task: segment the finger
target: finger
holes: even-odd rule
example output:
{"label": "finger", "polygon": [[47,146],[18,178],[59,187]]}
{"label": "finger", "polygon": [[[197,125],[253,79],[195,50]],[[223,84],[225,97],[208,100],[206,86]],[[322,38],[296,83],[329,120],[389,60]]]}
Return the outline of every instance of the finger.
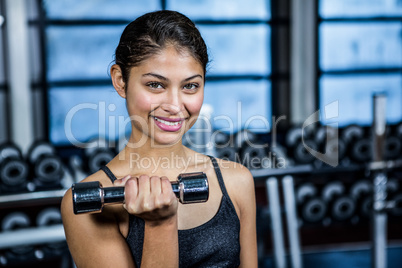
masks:
{"label": "finger", "polygon": [[129,213],[134,214],[137,210],[138,212],[138,207],[137,202],[139,189],[138,184],[138,178],[134,177],[127,180],[125,184],[125,198],[124,207]]}
{"label": "finger", "polygon": [[151,187],[150,180],[149,176],[145,175],[141,175],[138,180],[138,188],[139,194],[138,194],[142,204],[142,209],[145,211],[149,211],[153,209],[154,203],[152,198],[151,197]]}
{"label": "finger", "polygon": [[160,195],[162,191],[161,186],[161,178],[156,176],[152,176],[150,179],[151,193],[154,195]]}
{"label": "finger", "polygon": [[176,196],[173,191],[172,188],[171,183],[167,177],[162,177],[161,180],[161,184],[163,200],[163,204],[166,205],[171,205],[174,200],[176,200]]}

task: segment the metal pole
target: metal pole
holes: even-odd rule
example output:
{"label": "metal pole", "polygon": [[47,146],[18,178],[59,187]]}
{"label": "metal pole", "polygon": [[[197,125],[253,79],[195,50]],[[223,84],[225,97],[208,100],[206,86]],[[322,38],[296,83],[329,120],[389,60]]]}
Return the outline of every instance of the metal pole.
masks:
{"label": "metal pole", "polygon": [[45,244],[65,241],[65,237],[63,225],[59,223],[59,225],[41,227],[21,229],[20,230],[0,232],[0,249],[5,249],[14,247],[30,245]]}
{"label": "metal pole", "polygon": [[283,191],[284,197],[286,214],[287,222],[287,227],[290,249],[291,267],[296,268],[302,268],[301,253],[299,236],[298,229],[298,224],[296,207],[293,178],[292,176],[285,176],[282,180]]}
{"label": "metal pole", "polygon": [[[373,224],[372,231],[373,247],[372,252],[373,256],[372,265],[373,268],[387,268],[387,260],[386,255],[387,243],[386,239],[387,235],[387,215],[384,210],[386,206],[386,190],[387,176],[383,171],[379,171],[374,174],[373,185],[374,189],[373,198],[373,207],[372,220]],[[374,95],[373,100],[373,162],[380,162],[384,160],[383,151],[385,139],[386,117],[386,95]]]}
{"label": "metal pole", "polygon": [[278,182],[275,177],[271,177],[266,180],[267,193],[269,205],[271,222],[272,228],[272,234],[273,240],[274,252],[275,268],[286,268],[285,256],[284,243],[281,217],[279,197],[278,188]]}

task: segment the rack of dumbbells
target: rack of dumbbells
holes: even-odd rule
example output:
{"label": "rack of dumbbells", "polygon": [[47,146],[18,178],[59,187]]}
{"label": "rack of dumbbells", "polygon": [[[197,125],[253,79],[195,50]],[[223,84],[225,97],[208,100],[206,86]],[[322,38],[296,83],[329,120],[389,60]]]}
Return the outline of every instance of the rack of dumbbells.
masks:
{"label": "rack of dumbbells", "polygon": [[57,149],[49,143],[42,141],[32,144],[26,155],[22,154],[20,148],[12,143],[4,143],[0,145],[0,267],[26,267],[27,264],[39,267],[72,267],[73,265],[66,242],[60,214],[60,202],[65,192],[73,183],[81,180],[89,174],[98,171],[99,167],[110,161],[116,155],[115,151],[107,148],[105,139],[94,139],[87,143],[85,149],[78,148],[65,150]]}
{"label": "rack of dumbbells", "polygon": [[[388,239],[395,241],[402,239],[402,234],[398,229],[402,221],[402,123],[386,126],[383,141],[383,159],[379,162],[373,162],[373,145],[374,127],[353,125],[336,128],[329,126],[316,126],[310,129],[302,129],[301,125],[277,132],[275,138],[270,134],[259,134],[244,130],[238,132],[233,135],[218,132],[215,136],[216,156],[236,161],[250,168],[255,179],[257,200],[257,227],[259,243],[259,257],[272,256],[276,267],[301,267],[300,253],[302,249],[313,250],[325,246],[350,243],[369,246],[373,238],[372,227],[372,219],[374,211],[374,194],[378,191],[374,184],[376,175],[380,169],[387,177],[385,202],[380,212],[388,214]],[[329,165],[325,160],[332,159],[340,159],[335,166]],[[308,151],[306,147],[325,155],[324,159]],[[272,219],[274,213],[278,213],[279,223]],[[282,218],[286,220],[286,230],[282,228]],[[288,207],[289,202],[294,204],[295,211]],[[281,237],[274,237],[281,233],[287,233]],[[285,241],[282,237],[287,237],[290,241]],[[284,259],[288,255],[291,259]]]}

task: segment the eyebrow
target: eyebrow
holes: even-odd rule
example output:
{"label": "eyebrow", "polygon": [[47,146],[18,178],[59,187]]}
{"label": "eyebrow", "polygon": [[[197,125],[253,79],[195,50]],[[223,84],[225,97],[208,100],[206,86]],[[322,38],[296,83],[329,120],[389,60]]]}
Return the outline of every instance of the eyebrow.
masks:
{"label": "eyebrow", "polygon": [[[152,76],[164,81],[169,81],[169,79],[161,75],[153,73],[147,73],[142,75],[143,77],[148,76]],[[202,75],[198,74],[191,76],[183,80],[184,81],[188,81],[193,79],[197,77],[201,78],[201,79],[203,78]]]}

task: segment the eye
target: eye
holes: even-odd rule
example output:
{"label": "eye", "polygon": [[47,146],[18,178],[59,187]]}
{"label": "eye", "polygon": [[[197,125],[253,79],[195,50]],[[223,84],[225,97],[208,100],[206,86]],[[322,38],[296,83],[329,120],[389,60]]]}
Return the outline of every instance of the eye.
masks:
{"label": "eye", "polygon": [[200,86],[196,83],[190,83],[183,86],[185,87],[183,87],[185,90],[196,91],[199,87]]}
{"label": "eye", "polygon": [[164,87],[161,83],[157,82],[150,82],[145,85],[152,89],[163,89]]}

